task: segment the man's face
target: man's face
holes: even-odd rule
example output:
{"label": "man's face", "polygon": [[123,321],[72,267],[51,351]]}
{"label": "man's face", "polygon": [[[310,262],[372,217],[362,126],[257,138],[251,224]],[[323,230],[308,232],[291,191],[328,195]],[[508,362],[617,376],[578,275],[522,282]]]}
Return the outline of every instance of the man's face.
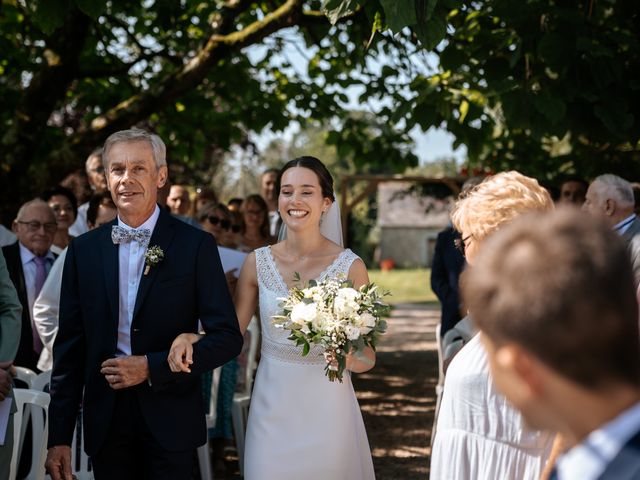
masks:
{"label": "man's face", "polygon": [[276,194],[275,190],[277,175],[275,172],[270,172],[262,175],[261,180],[261,194],[266,201],[272,201],[276,199]]}
{"label": "man's face", "polygon": [[89,182],[97,193],[104,192],[107,188],[107,183],[103,165],[101,161],[97,156],[93,156],[90,160],[88,166],[87,173]]}
{"label": "man's face", "polygon": [[606,199],[602,193],[602,186],[597,182],[593,182],[589,187],[586,194],[584,203],[582,207],[582,210],[587,212],[595,217],[607,219],[606,210]]}
{"label": "man's face", "polygon": [[54,214],[50,207],[45,204],[35,204],[28,207],[23,213],[21,218],[15,220],[13,226],[13,230],[21,244],[37,256],[43,256],[47,253],[53,242],[54,235],[57,229],[57,226]]}
{"label": "man's face", "polygon": [[579,207],[584,203],[585,199],[585,193],[584,186],[581,182],[575,181],[568,181],[563,183],[561,187],[559,203],[564,204],[572,204]]}
{"label": "man's face", "polygon": [[169,195],[167,199],[167,205],[171,210],[172,214],[183,215],[189,215],[190,200],[188,191],[182,186],[178,185],[173,185],[170,190]]}
{"label": "man's face", "polygon": [[92,229],[97,228],[105,224],[110,222],[116,218],[117,214],[117,210],[110,205],[105,205],[101,204],[98,208],[95,225],[89,225],[89,228]]}
{"label": "man's face", "polygon": [[107,174],[109,190],[116,205],[123,222],[132,227],[137,227],[150,217],[156,207],[157,190],[163,186],[167,177],[167,166],[156,167],[151,146],[147,141],[119,142],[111,147],[108,153],[108,169]]}

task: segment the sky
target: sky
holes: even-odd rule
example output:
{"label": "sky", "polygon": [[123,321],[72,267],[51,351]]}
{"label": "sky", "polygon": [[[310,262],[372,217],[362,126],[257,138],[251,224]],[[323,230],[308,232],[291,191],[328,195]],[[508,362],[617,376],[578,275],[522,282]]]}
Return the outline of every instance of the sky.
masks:
{"label": "sky", "polygon": [[[425,132],[416,126],[410,133],[415,142],[413,151],[420,160],[421,165],[432,162],[444,157],[455,157],[461,164],[466,157],[466,147],[460,147],[454,150],[452,145],[455,137],[444,129],[432,128]],[[311,50],[307,49],[295,30],[289,29],[278,35],[285,40],[283,54],[293,66],[292,75],[306,76],[308,60],[315,53]],[[264,149],[272,139],[279,138],[289,140],[298,127],[296,125],[292,125],[282,133],[277,133],[267,130],[252,138],[260,150]],[[350,100],[347,108],[362,109],[363,105],[358,100],[361,90],[348,88],[345,92]],[[250,47],[245,51],[253,62],[265,56],[268,51],[266,47],[259,45]],[[427,70],[436,71],[439,61],[438,56],[430,52],[421,57]],[[382,57],[368,63],[368,69],[373,72],[379,71],[388,59]],[[369,102],[367,107],[374,112],[386,102],[384,100]],[[283,59],[275,56],[272,60],[277,63]],[[410,79],[406,79],[408,84]]]}

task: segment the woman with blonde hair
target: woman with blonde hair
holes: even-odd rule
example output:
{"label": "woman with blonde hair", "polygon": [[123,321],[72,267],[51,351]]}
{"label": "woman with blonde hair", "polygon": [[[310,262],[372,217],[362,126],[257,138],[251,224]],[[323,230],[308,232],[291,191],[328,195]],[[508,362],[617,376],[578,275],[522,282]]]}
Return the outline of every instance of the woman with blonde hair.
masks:
{"label": "woman with blonde hair", "polygon": [[[431,477],[438,479],[472,479],[476,480],[515,479],[538,479],[550,453],[554,437],[552,433],[531,430],[525,425],[522,417],[494,387],[490,374],[487,356],[481,344],[479,332],[464,346],[452,360],[447,371],[431,461]],[[461,234],[459,246],[468,263],[472,265],[476,254],[481,255],[483,240],[521,214],[532,211],[547,211],[553,209],[553,203],[547,191],[535,180],[512,170],[491,177],[475,187],[456,203],[452,216],[453,225]]]}

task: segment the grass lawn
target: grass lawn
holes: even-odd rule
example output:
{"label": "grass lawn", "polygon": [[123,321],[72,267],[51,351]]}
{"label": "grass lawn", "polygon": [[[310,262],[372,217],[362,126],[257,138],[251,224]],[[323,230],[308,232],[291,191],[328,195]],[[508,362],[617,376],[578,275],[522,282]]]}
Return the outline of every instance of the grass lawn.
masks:
{"label": "grass lawn", "polygon": [[393,295],[386,297],[386,301],[392,304],[399,303],[416,303],[437,302],[437,298],[430,288],[430,269],[394,269],[389,271],[373,270],[369,270],[370,280],[378,285],[383,289],[389,290]]}

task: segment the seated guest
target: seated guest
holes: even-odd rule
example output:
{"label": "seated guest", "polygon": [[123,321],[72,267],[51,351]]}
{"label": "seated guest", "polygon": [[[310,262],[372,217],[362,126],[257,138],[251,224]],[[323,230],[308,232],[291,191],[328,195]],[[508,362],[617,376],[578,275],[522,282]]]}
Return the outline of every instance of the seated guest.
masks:
{"label": "seated guest", "polygon": [[480,330],[495,383],[532,427],[559,432],[569,449],[559,459],[552,477],[559,480],[640,479],[640,347],[638,323],[638,306],[635,298],[634,277],[624,242],[601,220],[587,220],[574,211],[561,210],[553,213],[531,215],[516,221],[485,242],[477,259],[470,268],[463,286],[464,297]]}
{"label": "seated guest", "polygon": [[[61,253],[52,268],[33,306],[33,320],[43,346],[38,362],[38,368],[43,371],[52,369],[52,348],[58,328],[58,318],[63,268],[67,250],[66,247]],[[89,228],[91,230],[116,219],[117,212],[110,193],[107,191],[90,197],[86,214]]]}
{"label": "seated guest", "polygon": [[[102,153],[102,149],[100,146],[90,153],[85,163],[86,172],[90,187],[93,193],[99,194],[107,190],[107,184],[103,162]],[[78,207],[76,220],[70,228],[69,231],[71,235],[78,236],[88,231],[88,226],[86,217],[86,213],[88,206],[88,201]]]}
{"label": "seated guest", "polygon": [[[446,375],[431,459],[431,476],[435,479],[464,479],[485,480],[508,479],[538,479],[551,450],[554,437],[552,433],[533,430],[526,425],[518,411],[511,407],[496,389],[490,375],[487,356],[480,342],[480,335],[476,333],[451,361]],[[534,211],[547,211],[554,207],[548,192],[533,179],[512,171],[497,174],[488,178],[457,201],[452,214],[453,225],[461,234],[460,245],[468,264],[472,265],[482,253],[481,247],[485,239],[523,213]],[[470,317],[474,318],[474,311],[470,309]]]}
{"label": "seated guest", "polygon": [[228,200],[227,205],[228,209],[233,212],[239,212],[241,209],[244,200],[241,198],[235,197]]}
{"label": "seated guest", "polygon": [[75,196],[72,191],[64,187],[58,186],[47,190],[43,193],[42,198],[50,207],[53,211],[56,219],[58,229],[56,231],[51,249],[54,253],[59,255],[68,244],[73,237],[69,232],[70,226],[74,223],[77,213],[77,202]]}
{"label": "seated guest", "polygon": [[270,235],[270,225],[269,214],[267,204],[260,195],[254,194],[247,197],[243,202],[241,211],[243,219],[241,242],[239,249],[246,252],[250,252],[256,249],[275,243],[276,239]]}
{"label": "seated guest", "polygon": [[626,241],[629,249],[636,281],[636,287],[640,287],[640,220],[635,214],[635,201],[632,187],[630,183],[621,177],[611,174],[605,174],[597,177],[593,180],[588,189],[583,209],[593,216],[602,219]]}
{"label": "seated guest", "polygon": [[557,203],[565,205],[572,205],[579,208],[581,207],[585,200],[586,193],[589,186],[588,181],[576,176],[565,177],[560,185],[559,197]]}
{"label": "seated guest", "polygon": [[36,371],[42,344],[32,320],[32,307],[43,285],[56,257],[50,250],[57,227],[55,217],[53,212],[47,203],[40,199],[34,199],[21,206],[13,223],[13,230],[18,240],[14,243],[2,248],[10,276],[16,290],[23,309],[20,342],[14,364]]}
{"label": "seated guest", "polygon": [[213,189],[206,187],[198,187],[196,190],[196,194],[195,199],[193,203],[193,218],[197,217],[198,212],[206,205],[211,203],[216,204],[218,203],[218,197]]}
{"label": "seated guest", "polygon": [[233,217],[226,206],[220,202],[216,204],[207,204],[198,212],[198,221],[202,229],[214,235],[217,245],[233,249],[237,248],[236,235],[240,230],[240,225],[233,223]]}

